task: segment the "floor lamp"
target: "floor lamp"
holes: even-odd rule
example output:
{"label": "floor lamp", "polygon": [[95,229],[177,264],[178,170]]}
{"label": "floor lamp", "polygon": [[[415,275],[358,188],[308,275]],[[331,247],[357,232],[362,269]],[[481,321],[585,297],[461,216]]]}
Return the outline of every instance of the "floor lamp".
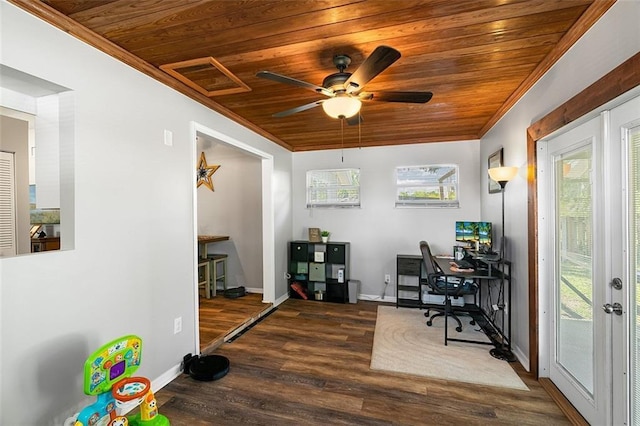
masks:
{"label": "floor lamp", "polygon": [[[502,234],[500,250],[500,257],[503,261],[505,256],[505,214],[504,193],[507,182],[514,178],[518,171],[518,167],[495,167],[488,170],[490,178],[499,184],[501,188],[502,206],[502,221],[501,232]],[[495,358],[512,362],[516,360],[516,358],[510,350],[511,341],[508,346],[504,344],[504,338],[503,339],[502,346],[491,349],[490,354]],[[504,337],[504,312],[503,313],[503,328],[502,332]],[[504,266],[501,270],[504,274]],[[509,321],[509,327],[511,327],[511,321]],[[510,288],[508,292],[512,292]]]}

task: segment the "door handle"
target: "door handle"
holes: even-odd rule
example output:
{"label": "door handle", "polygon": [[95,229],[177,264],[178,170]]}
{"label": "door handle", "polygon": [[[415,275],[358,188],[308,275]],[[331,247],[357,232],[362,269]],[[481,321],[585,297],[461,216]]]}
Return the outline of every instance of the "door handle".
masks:
{"label": "door handle", "polygon": [[603,305],[603,310],[608,314],[614,313],[617,315],[622,315],[622,306],[621,304],[616,302],[617,303],[610,304],[608,303]]}
{"label": "door handle", "polygon": [[616,277],[614,278],[613,278],[610,284],[613,288],[617,290],[621,290],[622,288],[622,281],[620,278]]}

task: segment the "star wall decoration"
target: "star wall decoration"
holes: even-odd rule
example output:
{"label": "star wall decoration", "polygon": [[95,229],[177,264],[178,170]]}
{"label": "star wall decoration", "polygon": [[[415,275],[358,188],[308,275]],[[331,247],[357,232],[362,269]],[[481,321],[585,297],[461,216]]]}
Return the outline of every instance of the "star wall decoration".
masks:
{"label": "star wall decoration", "polygon": [[206,157],[203,151],[200,156],[199,162],[197,168],[197,187],[199,187],[203,184],[208,187],[211,191],[215,191],[212,180],[212,175],[222,166],[218,165],[213,165],[211,166],[207,165]]}

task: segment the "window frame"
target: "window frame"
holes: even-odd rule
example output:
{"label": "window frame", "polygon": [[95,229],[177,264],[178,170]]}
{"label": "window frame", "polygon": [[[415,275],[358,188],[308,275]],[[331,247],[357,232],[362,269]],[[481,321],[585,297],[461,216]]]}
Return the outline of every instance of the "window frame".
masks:
{"label": "window frame", "polygon": [[[340,169],[320,169],[308,170],[306,173],[306,208],[361,208],[361,189],[360,180],[361,170],[358,168],[342,168]],[[328,174],[335,173],[335,182],[339,181],[339,172],[350,172],[352,180],[355,176],[356,183],[352,181],[351,185],[329,184],[325,187],[328,193],[335,190],[336,194],[342,190],[355,190],[357,199],[349,201],[347,198],[342,201],[336,196],[332,198],[327,196],[327,202],[319,202],[317,194],[313,196],[312,191],[318,191],[324,187],[312,186],[312,180],[321,180],[321,173]]]}
{"label": "window frame", "polygon": [[[405,166],[399,166],[395,167],[395,208],[459,208],[460,172],[459,164],[447,163],[445,164],[429,164]],[[450,174],[455,177],[455,182],[441,182],[434,187],[434,183],[425,182],[399,183],[399,172],[404,169],[412,170],[437,169],[446,168],[452,168],[454,173]],[[422,199],[401,199],[402,188],[410,189],[422,188],[429,189],[424,192],[432,192],[437,185],[436,192],[442,194],[445,186],[449,187],[449,192],[453,191],[455,195],[455,199],[430,199],[426,198]]]}

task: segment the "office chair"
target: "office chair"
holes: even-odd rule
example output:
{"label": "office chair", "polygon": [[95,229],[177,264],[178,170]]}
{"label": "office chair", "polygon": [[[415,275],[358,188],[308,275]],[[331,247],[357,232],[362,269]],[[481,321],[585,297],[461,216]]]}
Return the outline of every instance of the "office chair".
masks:
{"label": "office chair", "polygon": [[[453,312],[451,305],[451,297],[456,298],[471,295],[476,296],[478,288],[476,281],[468,279],[463,276],[458,277],[454,276],[449,276],[445,279],[443,271],[441,271],[433,259],[430,248],[427,242],[421,240],[420,247],[427,276],[427,283],[429,287],[429,293],[432,294],[445,296],[445,304],[442,308],[438,307],[429,307],[424,314],[429,320],[426,322],[427,326],[431,326],[434,318],[447,315],[457,322],[456,331],[462,332],[462,324],[456,313]],[[472,317],[470,324],[475,326],[475,322]],[[430,310],[436,311],[436,313],[430,316]]]}

